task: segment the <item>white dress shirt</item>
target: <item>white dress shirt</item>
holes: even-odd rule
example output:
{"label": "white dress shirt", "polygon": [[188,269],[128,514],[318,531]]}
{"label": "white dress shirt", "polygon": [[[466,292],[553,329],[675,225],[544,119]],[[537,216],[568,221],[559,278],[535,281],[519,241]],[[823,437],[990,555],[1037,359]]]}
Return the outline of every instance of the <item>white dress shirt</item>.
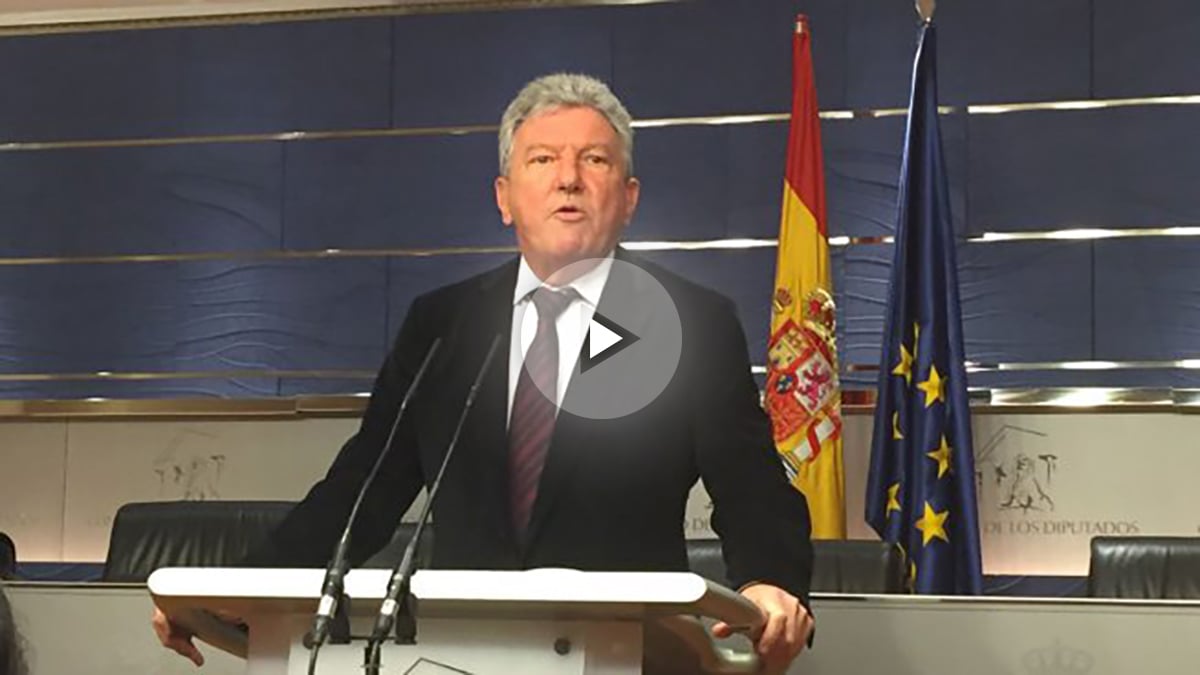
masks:
{"label": "white dress shirt", "polygon": [[537,309],[531,298],[532,292],[543,286],[551,289],[572,288],[579,295],[568,304],[556,321],[559,349],[556,406],[561,404],[590,323],[611,269],[614,254],[610,253],[601,263],[563,287],[550,286],[539,279],[522,255],[513,297],[512,333],[510,346],[507,419],[511,419],[513,401],[524,358],[536,334],[538,323]]}

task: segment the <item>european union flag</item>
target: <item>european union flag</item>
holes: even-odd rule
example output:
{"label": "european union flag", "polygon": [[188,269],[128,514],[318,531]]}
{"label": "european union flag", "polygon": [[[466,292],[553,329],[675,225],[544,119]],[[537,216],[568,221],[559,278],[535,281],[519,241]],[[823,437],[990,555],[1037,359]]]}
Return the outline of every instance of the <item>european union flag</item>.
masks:
{"label": "european union flag", "polygon": [[935,28],[930,21],[922,26],[915,62],[900,186],[900,197],[868,481],[866,519],[884,540],[897,543],[903,550],[914,592],[937,594],[980,594],[981,568],[973,454],[954,243],[937,108]]}

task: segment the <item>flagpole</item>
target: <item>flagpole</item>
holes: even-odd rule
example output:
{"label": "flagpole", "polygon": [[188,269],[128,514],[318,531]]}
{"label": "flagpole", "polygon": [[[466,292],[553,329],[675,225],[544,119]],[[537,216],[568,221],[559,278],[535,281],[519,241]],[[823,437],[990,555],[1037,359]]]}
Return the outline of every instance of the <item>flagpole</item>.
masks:
{"label": "flagpole", "polygon": [[922,21],[929,24],[932,21],[934,12],[936,8],[936,0],[916,0],[915,4],[915,8]]}

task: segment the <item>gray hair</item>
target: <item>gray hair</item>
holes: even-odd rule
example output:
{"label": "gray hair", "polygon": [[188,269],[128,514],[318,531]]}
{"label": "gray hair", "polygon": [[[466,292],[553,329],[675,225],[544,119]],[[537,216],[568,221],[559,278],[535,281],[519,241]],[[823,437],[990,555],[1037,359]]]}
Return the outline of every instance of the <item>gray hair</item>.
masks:
{"label": "gray hair", "polygon": [[499,133],[499,167],[501,175],[507,175],[513,141],[517,128],[528,119],[548,110],[567,107],[589,107],[603,115],[615,130],[621,141],[626,175],[633,176],[633,139],[632,118],[626,109],[605,83],[587,75],[567,73],[556,73],[538,78],[525,85],[509,105],[502,117]]}

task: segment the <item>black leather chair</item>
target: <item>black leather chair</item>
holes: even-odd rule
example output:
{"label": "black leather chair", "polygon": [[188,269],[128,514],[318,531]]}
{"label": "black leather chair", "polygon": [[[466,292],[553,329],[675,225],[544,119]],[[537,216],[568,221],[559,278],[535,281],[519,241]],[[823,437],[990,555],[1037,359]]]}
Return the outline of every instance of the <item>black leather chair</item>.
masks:
{"label": "black leather chair", "polygon": [[[814,540],[814,565],[811,590],[815,592],[859,593],[907,593],[900,552],[893,546],[884,542],[869,540]],[[727,578],[719,539],[694,539],[687,541],[689,564],[692,571],[710,580],[726,585],[730,583]]]}
{"label": "black leather chair", "polygon": [[[144,582],[156,568],[169,566],[210,567],[235,565],[243,561],[248,552],[280,523],[295,504],[287,501],[173,501],[126,504],[119,509],[113,525],[102,581],[135,583]],[[391,569],[402,558],[403,552],[415,529],[415,524],[406,523],[399,526],[390,543],[364,563],[363,567]],[[432,551],[432,526],[425,530],[417,561],[419,567],[427,565]]]}
{"label": "black leather chair", "polygon": [[17,557],[15,543],[8,534],[0,531],[0,580],[16,579],[16,573]]}
{"label": "black leather chair", "polygon": [[1092,539],[1088,580],[1088,596],[1093,597],[1141,599],[1200,599],[1200,537],[1096,537]]}
{"label": "black leather chair", "polygon": [[895,594],[908,592],[906,577],[900,552],[893,544],[872,540],[814,540],[814,563],[812,590],[816,592],[826,592],[868,594]]}
{"label": "black leather chair", "polygon": [[235,564],[246,556],[247,552],[279,523],[294,506],[294,502],[280,501],[173,501],[124,504],[114,518],[102,582],[144,582],[155,569],[166,566],[226,566]]}
{"label": "black leather chair", "polygon": [[[177,501],[126,504],[120,508],[114,520],[102,582],[144,582],[156,568],[168,566],[232,566],[243,560],[248,552],[277,526],[295,504],[287,501]],[[813,592],[879,593],[901,593],[905,590],[903,569],[896,549],[876,540],[814,541]],[[688,541],[689,568],[700,575],[727,586],[728,582],[719,539]],[[416,525],[401,524],[390,543],[363,564],[368,568],[392,568],[400,559]],[[427,567],[432,550],[433,526],[424,531],[417,567]]]}

